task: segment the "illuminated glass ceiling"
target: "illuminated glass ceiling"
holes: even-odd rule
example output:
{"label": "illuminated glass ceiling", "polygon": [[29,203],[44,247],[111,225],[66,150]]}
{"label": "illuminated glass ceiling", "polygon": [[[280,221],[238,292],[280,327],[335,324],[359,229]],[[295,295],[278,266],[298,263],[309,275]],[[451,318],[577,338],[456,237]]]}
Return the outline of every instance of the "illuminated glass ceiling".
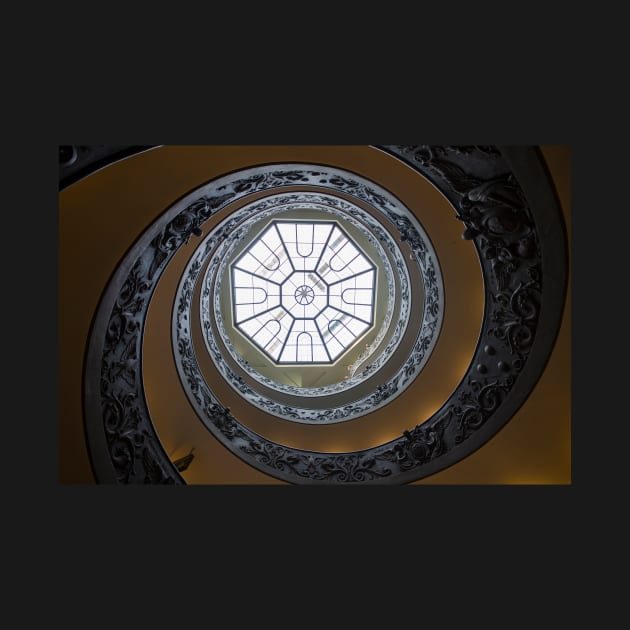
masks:
{"label": "illuminated glass ceiling", "polygon": [[267,227],[231,265],[233,317],[236,328],[277,364],[321,364],[332,363],[353,346],[374,324],[376,267],[359,247],[335,221],[272,221]]}

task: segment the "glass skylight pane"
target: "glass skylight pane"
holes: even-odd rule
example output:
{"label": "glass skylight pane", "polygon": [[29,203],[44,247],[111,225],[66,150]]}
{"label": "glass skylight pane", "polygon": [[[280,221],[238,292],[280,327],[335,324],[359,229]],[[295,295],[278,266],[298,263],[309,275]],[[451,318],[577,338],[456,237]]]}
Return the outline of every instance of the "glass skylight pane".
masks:
{"label": "glass skylight pane", "polygon": [[360,274],[356,276],[355,281],[357,288],[368,288],[373,295],[375,274],[373,270],[368,271]]}
{"label": "glass skylight pane", "polygon": [[292,262],[294,268],[299,271],[314,270],[324,248],[328,235],[335,226],[331,223],[316,224],[311,222],[306,223],[278,222],[278,229]]}
{"label": "glass skylight pane", "polygon": [[333,337],[326,345],[329,353],[333,361],[342,353],[345,351],[344,346],[339,343],[337,339]]}
{"label": "glass skylight pane", "polygon": [[352,259],[348,265],[348,269],[354,274],[362,273],[373,267],[362,255],[358,255]]}
{"label": "glass skylight pane", "polygon": [[259,277],[236,268],[233,269],[232,287],[235,321],[238,323],[253,316],[264,312],[279,305],[280,303],[280,286]]}
{"label": "glass skylight pane", "polygon": [[344,303],[351,305],[366,305],[370,306],[372,304],[373,292],[371,288],[354,288],[350,287],[343,290],[341,297]]}
{"label": "glass skylight pane", "polygon": [[375,266],[335,221],[273,221],[232,265],[232,286],[234,321],[239,330],[272,359],[280,363],[330,363],[356,342],[373,323]]}
{"label": "glass skylight pane", "polygon": [[345,273],[347,267],[360,255],[358,251],[347,239],[342,246],[336,250],[334,254],[330,257],[329,264],[332,271],[342,274]]}
{"label": "glass skylight pane", "polygon": [[235,264],[235,268],[242,269],[251,273],[255,273],[260,267],[260,262],[249,253],[247,253]]}
{"label": "glass skylight pane", "polygon": [[263,304],[267,301],[268,296],[265,290],[259,287],[252,287],[250,288],[236,288],[234,292],[235,299],[234,301],[235,305],[250,304],[254,305]]}
{"label": "glass skylight pane", "polygon": [[234,309],[234,315],[235,323],[238,324],[242,322],[255,316],[255,312],[253,306],[254,305],[246,304],[245,305],[235,306]]}
{"label": "glass skylight pane", "polygon": [[346,322],[347,327],[355,337],[362,335],[369,327],[370,325],[367,323],[358,319],[351,319]]}
{"label": "glass skylight pane", "polygon": [[265,352],[271,356],[276,362],[283,347],[282,339],[277,338],[270,343],[265,349]]}
{"label": "glass skylight pane", "polygon": [[286,257],[283,246],[282,247],[282,242],[276,230],[272,228],[266,231],[264,235],[263,240],[268,246],[271,250],[277,253],[280,257],[283,255]]}
{"label": "glass skylight pane", "polygon": [[372,306],[365,306],[355,305],[353,308],[353,313],[354,317],[366,323],[366,325],[372,324],[371,323]]}
{"label": "glass skylight pane", "polygon": [[313,361],[319,363],[325,363],[329,361],[329,358],[323,345],[314,345],[314,354]]}

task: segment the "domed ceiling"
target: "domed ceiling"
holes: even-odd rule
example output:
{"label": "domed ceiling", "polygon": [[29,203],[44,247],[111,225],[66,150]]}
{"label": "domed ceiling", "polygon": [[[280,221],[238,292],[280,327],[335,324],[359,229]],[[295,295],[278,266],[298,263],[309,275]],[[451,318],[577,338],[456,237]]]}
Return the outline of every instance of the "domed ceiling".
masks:
{"label": "domed ceiling", "polygon": [[568,159],[562,148],[505,147],[341,146],[163,146],[143,149],[86,174],[60,191],[60,330],[62,346],[61,461],[74,446],[74,464],[66,463],[66,481],[85,479],[88,458],[96,483],[254,484],[569,483],[570,479],[569,336],[567,287]]}

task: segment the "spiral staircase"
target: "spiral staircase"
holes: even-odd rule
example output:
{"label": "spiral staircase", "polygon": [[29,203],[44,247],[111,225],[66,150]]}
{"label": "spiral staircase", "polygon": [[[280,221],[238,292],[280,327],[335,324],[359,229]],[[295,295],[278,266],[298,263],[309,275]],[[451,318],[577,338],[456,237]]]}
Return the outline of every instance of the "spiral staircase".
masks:
{"label": "spiral staircase", "polygon": [[79,146],[60,146],[59,239],[59,327],[60,359],[59,480],[63,483],[118,484],[297,484],[305,485],[568,484],[571,479],[570,357],[570,152],[568,147],[458,146]]}

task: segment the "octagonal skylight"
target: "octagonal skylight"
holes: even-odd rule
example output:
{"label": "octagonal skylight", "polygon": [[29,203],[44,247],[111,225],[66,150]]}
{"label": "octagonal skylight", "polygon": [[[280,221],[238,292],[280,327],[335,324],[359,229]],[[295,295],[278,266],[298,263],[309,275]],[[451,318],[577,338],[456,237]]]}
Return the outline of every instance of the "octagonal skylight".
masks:
{"label": "octagonal skylight", "polygon": [[235,327],[272,360],[279,364],[320,364],[333,363],[347,351],[374,325],[376,267],[338,223],[333,221],[276,221],[271,222],[231,265],[233,316]]}

